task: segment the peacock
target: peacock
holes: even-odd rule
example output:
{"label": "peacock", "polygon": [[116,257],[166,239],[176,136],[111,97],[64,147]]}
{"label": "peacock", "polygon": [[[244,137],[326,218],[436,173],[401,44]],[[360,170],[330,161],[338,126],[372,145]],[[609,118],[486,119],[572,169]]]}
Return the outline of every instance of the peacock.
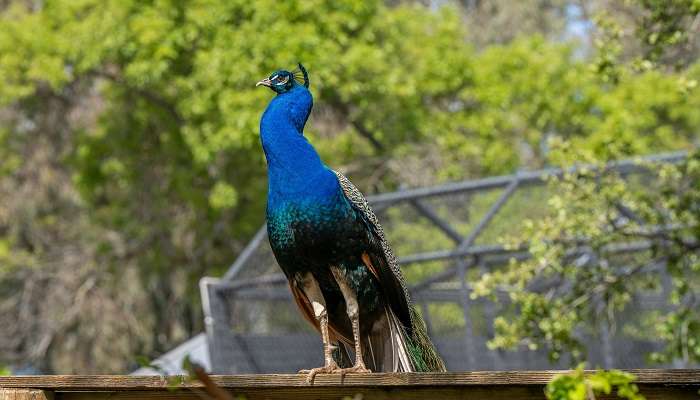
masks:
{"label": "peacock", "polygon": [[[268,169],[267,228],[269,241],[276,260],[286,276],[294,299],[302,314],[321,334],[323,344],[324,366],[301,371],[311,384],[318,373],[416,372],[445,371],[445,366],[427,334],[424,322],[413,306],[397,260],[374,213],[362,193],[342,174],[327,167],[302,133],[313,106],[307,70],[300,63],[295,71],[278,70],[255,85],[269,87],[277,94],[269,103],[261,118],[260,135]],[[356,360],[351,364],[351,350]]]}

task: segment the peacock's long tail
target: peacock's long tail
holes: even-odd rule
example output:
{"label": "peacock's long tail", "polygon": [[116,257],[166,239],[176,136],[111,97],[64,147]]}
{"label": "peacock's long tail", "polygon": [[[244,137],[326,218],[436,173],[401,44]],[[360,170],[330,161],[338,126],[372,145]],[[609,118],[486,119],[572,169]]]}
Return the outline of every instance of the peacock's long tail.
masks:
{"label": "peacock's long tail", "polygon": [[417,366],[416,372],[445,372],[446,368],[444,362],[438,353],[428,335],[426,327],[422,317],[418,314],[413,305],[410,306],[411,319],[413,323],[413,331],[411,337],[411,354]]}
{"label": "peacock's long tail", "polygon": [[375,321],[371,330],[362,339],[363,358],[368,368],[375,372],[441,372],[445,371],[444,363],[438,354],[428,336],[422,318],[412,309],[414,325],[409,333],[408,329],[402,325],[399,319],[389,306],[385,306],[384,315]]}

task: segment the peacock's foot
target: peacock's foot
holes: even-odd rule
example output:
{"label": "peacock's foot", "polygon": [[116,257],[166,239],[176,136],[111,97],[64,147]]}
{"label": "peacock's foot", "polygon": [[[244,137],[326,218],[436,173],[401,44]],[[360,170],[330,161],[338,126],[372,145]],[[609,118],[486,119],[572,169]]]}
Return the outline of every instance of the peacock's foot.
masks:
{"label": "peacock's foot", "polygon": [[341,375],[341,381],[342,381],[347,373],[371,373],[371,370],[368,369],[363,362],[358,362],[360,363],[356,363],[353,367],[345,368],[339,368],[333,371],[333,373],[336,373]]}
{"label": "peacock's foot", "polygon": [[303,369],[298,372],[301,374],[307,374],[306,382],[309,384],[313,384],[316,375],[320,373],[334,373],[340,369],[334,361],[322,367],[319,367],[311,369]]}

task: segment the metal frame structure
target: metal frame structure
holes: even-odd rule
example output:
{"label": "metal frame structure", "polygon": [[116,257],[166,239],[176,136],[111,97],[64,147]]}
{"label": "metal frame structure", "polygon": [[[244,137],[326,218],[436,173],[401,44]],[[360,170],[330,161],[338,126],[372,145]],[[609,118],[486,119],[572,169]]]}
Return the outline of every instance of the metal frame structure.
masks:
{"label": "metal frame structure", "polygon": [[[498,244],[484,245],[475,244],[479,237],[517,191],[529,186],[544,184],[550,176],[558,176],[585,168],[591,170],[594,166],[581,166],[563,170],[554,168],[520,172],[514,174],[380,194],[368,197],[369,202],[378,214],[390,207],[407,204],[436,228],[443,232],[454,244],[454,248],[404,255],[399,258],[401,266],[449,259],[451,266],[413,285],[410,289],[415,301],[422,307],[422,313],[430,330],[432,325],[426,301],[450,301],[460,305],[464,318],[464,337],[451,346],[463,346],[465,358],[460,366],[464,369],[476,369],[481,366],[483,360],[479,359],[470,312],[473,302],[469,297],[470,287],[465,277],[472,267],[487,268],[493,265],[502,265],[510,259],[525,260],[530,256],[526,247],[508,248]],[[265,225],[258,230],[250,242],[221,279],[205,278],[200,282],[205,318],[205,324],[212,367],[215,372],[237,373],[246,372],[266,372],[258,365],[250,350],[251,342],[243,339],[231,329],[233,319],[226,298],[234,294],[236,299],[257,300],[270,300],[291,299],[287,286],[287,279],[281,272],[247,279],[239,278],[241,271],[251,267],[251,260],[261,246],[267,246]],[[436,197],[459,194],[470,194],[501,189],[501,193],[467,235],[463,235],[448,221],[440,216],[426,200]],[[676,152],[610,163],[606,167],[623,175],[644,172],[644,162],[678,163],[688,155],[684,152]],[[604,367],[612,367],[611,351],[613,344],[609,332],[601,332],[603,353],[598,355]],[[649,248],[649,242],[618,243],[612,246],[611,251],[623,253],[643,250]],[[456,278],[459,283],[458,287],[432,288],[436,284]],[[295,340],[309,340],[296,337],[283,345],[293,346]],[[307,365],[317,358],[315,354],[308,360],[299,360]],[[571,249],[572,253],[585,252],[585,249]],[[496,363],[495,368],[507,369]],[[485,312],[489,312],[489,305],[485,304]]]}

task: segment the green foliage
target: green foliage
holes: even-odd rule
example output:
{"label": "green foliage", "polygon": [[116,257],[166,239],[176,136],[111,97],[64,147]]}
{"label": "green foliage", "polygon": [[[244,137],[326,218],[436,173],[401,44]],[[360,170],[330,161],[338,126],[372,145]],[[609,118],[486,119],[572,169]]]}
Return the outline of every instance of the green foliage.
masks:
{"label": "green foliage", "polygon": [[620,39],[622,35],[622,29],[615,19],[606,14],[598,14],[595,20],[599,33],[594,40],[594,44],[596,48],[596,53],[591,66],[593,71],[598,75],[603,82],[615,84],[619,82],[621,73],[619,59],[622,53],[623,47]]}
{"label": "green foliage", "polygon": [[632,400],[643,400],[646,398],[638,393],[638,387],[633,383],[636,378],[633,374],[616,370],[605,371],[599,370],[592,373],[584,373],[583,366],[579,366],[576,370],[571,373],[558,376],[551,381],[545,389],[545,393],[548,400],[594,400],[596,395],[610,395],[614,391],[618,398]]}
{"label": "green foliage", "polygon": [[[513,263],[502,269],[483,275],[475,287],[474,296],[490,295],[496,290],[506,289],[517,312],[512,316],[498,318],[495,323],[496,336],[489,344],[495,348],[514,348],[525,343],[531,350],[546,346],[552,359],[557,361],[564,354],[571,354],[576,361],[586,357],[580,342],[581,332],[596,334],[594,327],[613,326],[616,315],[630,305],[633,293],[661,291],[661,276],[668,275],[673,282],[672,287],[665,295],[672,308],[665,314],[652,313],[653,319],[632,329],[641,332],[655,331],[653,335],[666,343],[666,350],[654,356],[657,361],[681,360],[686,364],[700,360],[700,345],[695,338],[700,337],[697,293],[700,281],[698,242],[700,223],[700,151],[695,151],[689,159],[677,165],[648,165],[648,174],[638,180],[627,180],[601,165],[551,181],[553,195],[548,202],[550,213],[543,220],[526,220],[527,231],[512,240],[512,244],[529,243],[533,259],[520,263]],[[619,246],[643,243],[647,250],[629,254],[618,252]]]}
{"label": "green foliage", "polygon": [[459,179],[476,169],[483,174],[504,173],[513,170],[516,166],[541,167],[549,161],[548,141],[552,139],[565,140],[602,158],[657,152],[663,149],[687,148],[697,136],[700,117],[694,110],[700,107],[700,93],[695,89],[700,73],[698,67],[679,75],[649,71],[644,73],[612,72],[607,69],[620,68],[613,63],[603,70],[591,69],[589,64],[574,59],[569,46],[553,45],[536,37],[516,41],[505,46],[493,46],[474,57],[471,82],[458,93],[457,100],[462,107],[454,106],[456,113],[432,115],[431,124],[445,127],[436,133],[436,142],[444,163],[438,178]]}
{"label": "green foliage", "polygon": [[643,56],[645,60],[654,63],[666,61],[674,67],[679,68],[686,66],[688,58],[678,51],[687,46],[693,35],[697,35],[697,25],[693,26],[694,21],[700,13],[700,0],[636,0],[643,10],[643,15],[637,29],[637,35],[643,43],[644,51]]}
{"label": "green foliage", "polygon": [[[696,0],[633,0],[625,2],[618,10],[603,8],[594,18],[597,30],[594,41],[596,52],[592,66],[604,81],[615,84],[626,70],[644,71],[657,68],[681,71],[697,60],[699,45],[697,33],[697,17],[700,13],[700,3]],[[631,27],[624,23],[624,12],[620,15],[620,10],[625,10],[633,23]]]}

